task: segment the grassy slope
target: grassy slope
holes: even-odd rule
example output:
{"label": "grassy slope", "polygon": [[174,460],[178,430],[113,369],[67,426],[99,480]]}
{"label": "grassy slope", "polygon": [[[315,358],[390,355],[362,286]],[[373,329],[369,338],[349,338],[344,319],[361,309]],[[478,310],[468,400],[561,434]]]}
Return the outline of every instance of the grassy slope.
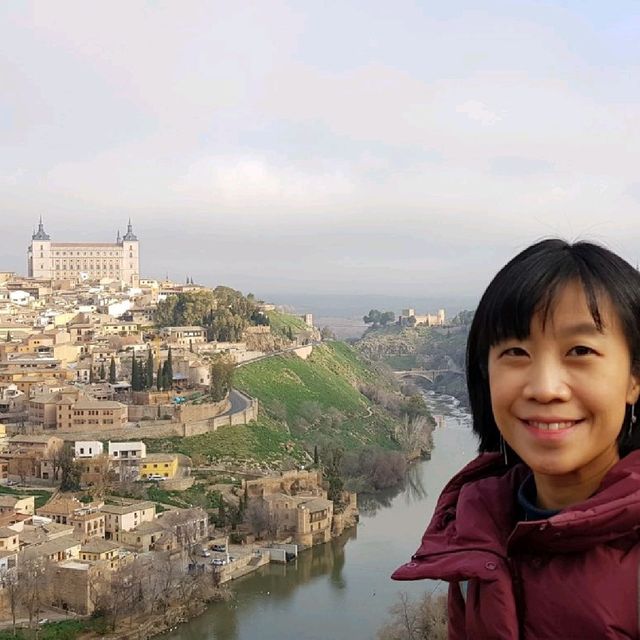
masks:
{"label": "grassy slope", "polygon": [[272,332],[281,336],[288,337],[288,329],[290,326],[294,334],[297,332],[304,332],[310,329],[300,317],[276,311],[268,311],[267,315],[269,319]]}
{"label": "grassy slope", "polygon": [[[261,416],[259,421],[244,425],[223,427],[214,432],[190,437],[180,438],[149,439],[145,441],[149,452],[166,451],[179,452],[191,457],[199,453],[212,463],[220,461],[249,462],[256,461],[263,463],[277,465],[285,456],[287,445],[292,438],[283,426],[265,416]],[[296,460],[307,461],[306,454],[298,447],[294,447],[288,455]]]}
{"label": "grassy slope", "polygon": [[[287,420],[291,421],[303,411],[305,402],[317,402],[324,409],[335,408],[345,416],[343,424],[333,430],[325,429],[324,436],[336,438],[337,442],[348,448],[369,444],[377,444],[384,447],[393,447],[389,435],[393,428],[393,418],[371,404],[356,388],[357,382],[373,382],[377,376],[348,345],[340,342],[330,342],[314,348],[312,355],[305,361],[294,355],[282,355],[260,361],[243,367],[237,371],[235,383],[239,388],[258,398],[265,409],[273,411],[277,404],[282,403],[286,408]],[[314,441],[316,433],[310,432],[305,440]]]}

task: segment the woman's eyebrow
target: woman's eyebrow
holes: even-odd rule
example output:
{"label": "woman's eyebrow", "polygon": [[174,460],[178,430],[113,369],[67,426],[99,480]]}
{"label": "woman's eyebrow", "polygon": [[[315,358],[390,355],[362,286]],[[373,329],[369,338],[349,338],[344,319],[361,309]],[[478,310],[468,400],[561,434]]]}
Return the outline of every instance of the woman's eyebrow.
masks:
{"label": "woman's eyebrow", "polygon": [[568,326],[563,328],[558,332],[561,337],[570,337],[578,334],[583,335],[602,335],[604,331],[598,328],[594,323],[585,322]]}

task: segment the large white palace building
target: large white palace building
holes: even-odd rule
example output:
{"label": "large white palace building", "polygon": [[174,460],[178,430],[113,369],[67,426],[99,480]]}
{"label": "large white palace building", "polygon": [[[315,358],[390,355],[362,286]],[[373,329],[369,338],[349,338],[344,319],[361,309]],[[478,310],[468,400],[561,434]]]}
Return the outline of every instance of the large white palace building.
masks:
{"label": "large white palace building", "polygon": [[140,277],[139,264],[139,245],[137,237],[133,233],[131,221],[129,222],[126,234],[121,237],[119,230],[115,243],[63,242],[52,242],[49,235],[44,230],[42,219],[40,219],[38,230],[33,233],[31,243],[28,249],[28,275],[35,278],[82,281],[87,280],[113,279],[118,280],[130,286],[138,286]]}

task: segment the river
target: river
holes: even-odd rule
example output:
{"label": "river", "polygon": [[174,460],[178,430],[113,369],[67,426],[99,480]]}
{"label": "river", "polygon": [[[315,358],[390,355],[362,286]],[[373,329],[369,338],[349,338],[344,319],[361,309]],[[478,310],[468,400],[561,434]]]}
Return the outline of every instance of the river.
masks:
{"label": "river", "polygon": [[456,399],[426,393],[425,397],[433,414],[442,416],[439,427],[434,433],[435,448],[431,460],[412,465],[403,491],[371,498],[360,497],[361,518],[359,526],[333,541],[302,552],[295,563],[287,566],[271,564],[255,573],[230,583],[235,596],[230,602],[214,604],[200,617],[163,636],[164,640],[279,640],[293,638],[300,640],[375,640],[377,629],[388,619],[388,610],[402,590],[415,597],[438,586],[428,581],[397,583],[388,578],[396,567],[407,561],[415,550],[441,490],[449,478],[475,455],[476,442],[470,428],[470,417],[459,408]]}

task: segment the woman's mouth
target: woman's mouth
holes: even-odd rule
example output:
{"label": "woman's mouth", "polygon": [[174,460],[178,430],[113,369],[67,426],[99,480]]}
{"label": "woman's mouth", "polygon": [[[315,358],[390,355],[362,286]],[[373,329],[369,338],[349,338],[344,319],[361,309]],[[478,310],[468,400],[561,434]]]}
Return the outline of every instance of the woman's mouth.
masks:
{"label": "woman's mouth", "polygon": [[552,421],[534,420],[522,420],[523,424],[529,433],[536,438],[549,439],[553,440],[567,436],[573,431],[575,427],[581,423],[583,419],[578,420],[556,420]]}
{"label": "woman's mouth", "polygon": [[581,420],[551,422],[547,422],[531,420],[526,420],[524,421],[527,426],[535,428],[542,431],[555,431],[564,430],[572,427],[577,424]]}

